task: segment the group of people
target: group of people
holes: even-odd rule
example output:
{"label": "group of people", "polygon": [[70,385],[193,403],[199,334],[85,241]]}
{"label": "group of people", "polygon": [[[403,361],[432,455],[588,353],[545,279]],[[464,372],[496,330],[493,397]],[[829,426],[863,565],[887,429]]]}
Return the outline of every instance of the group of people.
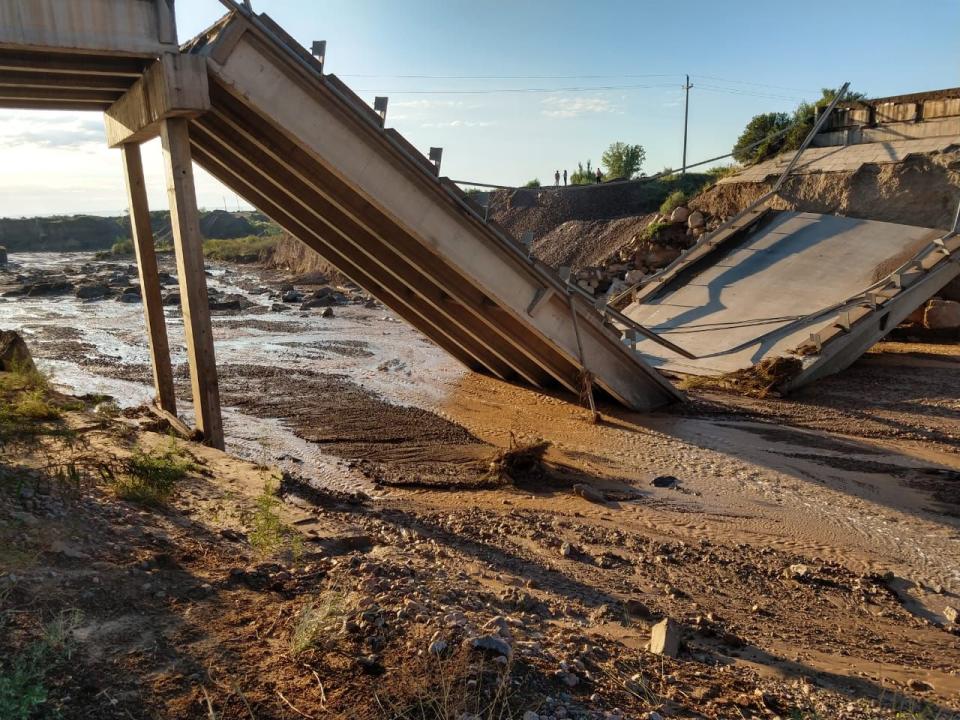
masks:
{"label": "group of people", "polygon": [[[602,183],[603,174],[600,168],[596,168],[595,179],[596,184]],[[555,187],[560,188],[561,173],[558,169],[555,172]],[[565,168],[562,172],[563,187],[568,185],[568,174]]]}

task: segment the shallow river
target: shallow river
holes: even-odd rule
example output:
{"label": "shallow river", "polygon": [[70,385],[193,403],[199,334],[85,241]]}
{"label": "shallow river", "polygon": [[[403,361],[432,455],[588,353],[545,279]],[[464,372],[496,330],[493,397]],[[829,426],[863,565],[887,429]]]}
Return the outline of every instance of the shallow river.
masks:
{"label": "shallow river", "polygon": [[[334,307],[334,318],[322,318],[320,310],[301,311],[293,304],[287,312],[270,312],[274,300],[255,290],[271,284],[275,287],[282,277],[264,269],[208,263],[208,288],[246,296],[255,305],[244,312],[212,313],[215,347],[218,365],[257,366],[270,369],[310,367],[313,371],[341,375],[394,404],[434,404],[441,389],[464,372],[456,362],[381,305],[371,309],[358,304]],[[72,394],[100,393],[112,396],[120,406],[142,405],[153,397],[142,304],[112,300],[80,301],[72,293],[64,296],[0,298],[0,327],[22,331],[40,367],[51,374],[55,385]],[[343,487],[368,484],[361,474],[336,457],[322,453],[317,445],[296,437],[280,420],[254,417],[226,404],[223,409],[227,450],[255,461],[271,460],[286,469],[326,484]],[[93,261],[92,253],[30,253],[10,255],[10,270],[25,271],[36,267],[52,272]],[[186,362],[182,317],[178,307],[165,308],[173,366],[182,370]],[[178,410],[188,420],[192,417],[187,379],[178,378]]]}

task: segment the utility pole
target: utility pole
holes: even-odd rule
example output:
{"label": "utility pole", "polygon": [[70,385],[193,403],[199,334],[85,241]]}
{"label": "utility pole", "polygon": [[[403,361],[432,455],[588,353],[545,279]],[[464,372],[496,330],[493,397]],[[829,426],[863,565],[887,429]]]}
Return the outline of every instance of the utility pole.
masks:
{"label": "utility pole", "polygon": [[689,90],[693,87],[690,83],[689,75],[687,73],[684,87],[685,95],[684,133],[683,138],[683,154],[681,175],[685,175],[687,163],[687,144],[688,126],[689,104]]}

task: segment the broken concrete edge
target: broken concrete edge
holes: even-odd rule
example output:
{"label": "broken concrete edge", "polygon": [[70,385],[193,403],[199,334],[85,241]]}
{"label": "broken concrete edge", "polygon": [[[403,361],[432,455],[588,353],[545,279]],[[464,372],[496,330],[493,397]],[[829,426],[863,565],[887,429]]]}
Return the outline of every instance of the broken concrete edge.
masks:
{"label": "broken concrete edge", "polygon": [[[960,276],[960,262],[950,254],[946,256],[910,286],[900,289],[895,296],[886,299],[875,308],[857,307],[862,313],[842,328],[836,319],[832,321],[821,330],[822,337],[817,348],[808,342],[792,351],[803,361],[803,370],[777,389],[784,394],[792,392],[815,380],[838,372],[848,367],[862,355],[954,279]],[[953,236],[954,244],[960,246],[960,236]]]}
{"label": "broken concrete edge", "polygon": [[193,117],[209,111],[211,104],[209,93],[206,59],[202,56],[176,53],[165,53],[152,65],[144,73],[125,94],[103,113],[108,147],[115,148],[126,143],[141,143],[159,136],[161,124],[164,120],[175,117]]}

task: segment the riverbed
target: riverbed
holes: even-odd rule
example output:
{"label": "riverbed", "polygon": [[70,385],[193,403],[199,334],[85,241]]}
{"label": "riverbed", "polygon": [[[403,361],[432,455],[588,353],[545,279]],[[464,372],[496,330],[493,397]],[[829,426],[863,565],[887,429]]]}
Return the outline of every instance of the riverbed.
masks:
{"label": "riverbed", "polygon": [[[301,311],[298,304],[283,305],[262,290],[287,284],[283,274],[261,268],[207,262],[210,292],[242,296],[252,304],[245,311],[212,312],[216,359],[221,371],[224,427],[228,451],[251,460],[272,462],[286,470],[341,489],[367,488],[369,481],[341,457],[323,452],[322,445],[299,438],[287,421],[229,403],[243,398],[250,377],[265,372],[298,375],[308,369],[313,376],[334,376],[392,405],[434,404],[445,386],[466,372],[452,359],[382,305],[353,303],[333,307],[333,317],[323,317],[322,308]],[[119,302],[115,299],[81,300],[70,293],[56,296],[0,298],[0,327],[18,330],[25,336],[39,367],[50,375],[56,387],[72,394],[96,393],[111,396],[121,408],[148,403],[154,396],[142,303]],[[89,264],[96,268],[116,268],[117,261],[96,261],[92,253],[28,253],[10,255],[11,272],[36,270],[53,276]],[[179,306],[164,307],[177,388],[179,414],[190,424],[192,417],[183,324]],[[291,390],[281,377],[276,381],[277,393],[286,397]],[[176,272],[171,257],[161,257],[161,270]],[[289,308],[278,313],[277,305]]]}

